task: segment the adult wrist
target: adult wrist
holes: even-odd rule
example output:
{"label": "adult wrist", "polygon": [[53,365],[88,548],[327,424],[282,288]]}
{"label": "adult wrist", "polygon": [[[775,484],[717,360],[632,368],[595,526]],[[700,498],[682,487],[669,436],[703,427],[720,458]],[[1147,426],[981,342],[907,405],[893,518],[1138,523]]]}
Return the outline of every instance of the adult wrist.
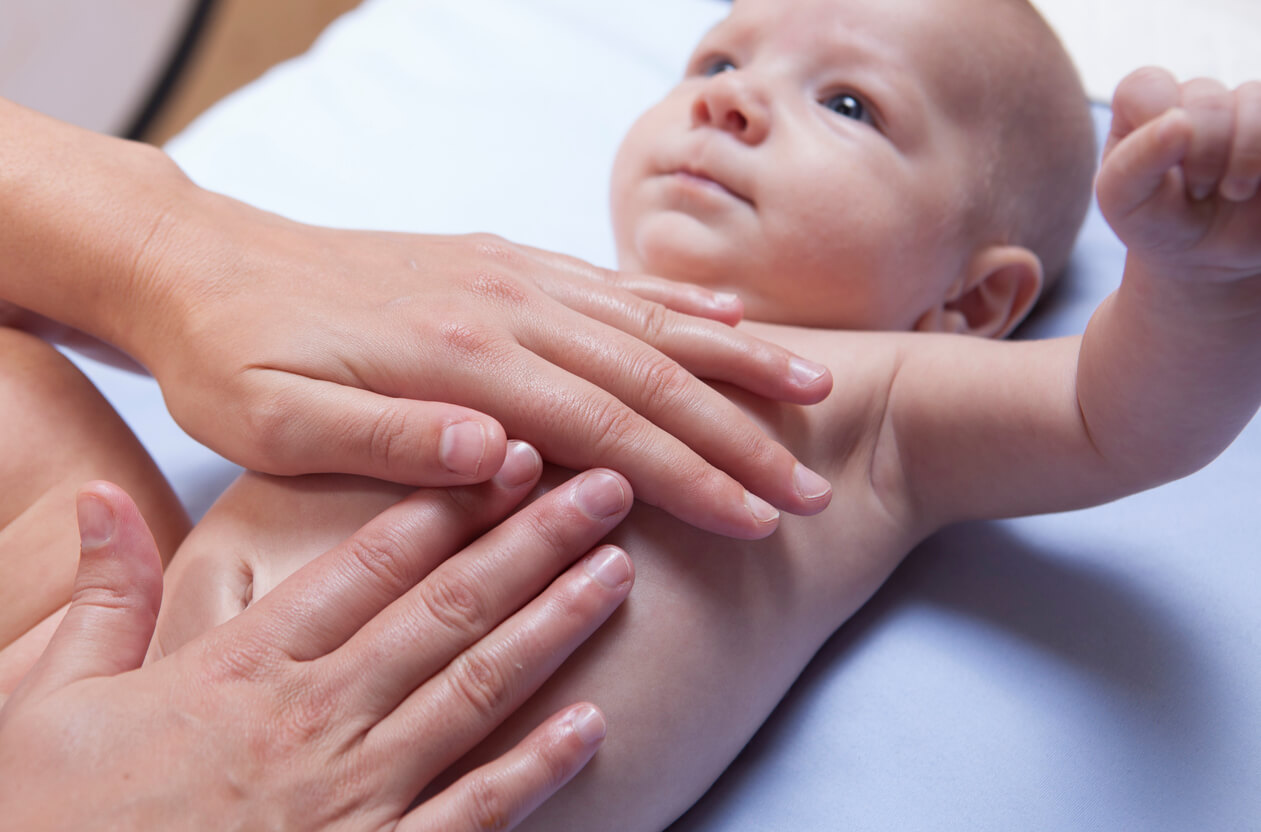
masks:
{"label": "adult wrist", "polygon": [[195,187],[166,155],[154,147],[101,135],[69,125],[0,99],[0,287],[0,300],[128,350],[135,334],[151,320],[146,307],[147,282],[138,274],[137,265],[145,260],[144,250],[168,228],[180,204]]}

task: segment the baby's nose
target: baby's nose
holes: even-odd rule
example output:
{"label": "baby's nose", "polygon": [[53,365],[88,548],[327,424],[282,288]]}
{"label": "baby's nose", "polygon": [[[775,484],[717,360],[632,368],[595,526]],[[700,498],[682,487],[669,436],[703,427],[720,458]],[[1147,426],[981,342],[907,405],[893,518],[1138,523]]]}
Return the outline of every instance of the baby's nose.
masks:
{"label": "baby's nose", "polygon": [[768,108],[759,95],[745,83],[735,77],[737,71],[728,71],[712,77],[704,84],[692,106],[692,127],[708,127],[726,131],[747,144],[757,144],[764,140],[768,132],[770,116]]}

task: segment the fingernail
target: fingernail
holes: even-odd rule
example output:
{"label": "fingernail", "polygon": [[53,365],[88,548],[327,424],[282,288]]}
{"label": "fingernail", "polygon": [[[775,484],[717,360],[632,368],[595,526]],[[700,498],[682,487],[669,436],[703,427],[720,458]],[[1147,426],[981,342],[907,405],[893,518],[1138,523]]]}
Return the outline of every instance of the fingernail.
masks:
{"label": "fingernail", "polygon": [[745,496],[745,504],[750,513],[758,523],[763,525],[772,523],[779,519],[780,513],[775,508],[765,501],[753,494],[746,491]]}
{"label": "fingernail", "polygon": [[604,519],[621,511],[626,505],[626,495],[619,480],[608,473],[596,472],[588,475],[578,484],[575,494],[576,505],[592,519]]}
{"label": "fingernail", "polygon": [[724,308],[736,306],[739,302],[739,297],[737,294],[728,292],[714,292],[712,295],[712,301],[713,305]]}
{"label": "fingernail", "polygon": [[81,495],[77,501],[77,516],[82,549],[87,550],[99,549],[112,541],[116,528],[116,519],[112,510],[107,504],[98,498],[90,495]]}
{"label": "fingernail", "polygon": [[831,488],[830,483],[821,476],[798,462],[794,467],[793,478],[795,487],[800,496],[808,500],[817,500],[830,492]]}
{"label": "fingernail", "polygon": [[570,721],[572,729],[585,745],[595,745],[604,739],[607,729],[606,723],[600,712],[592,706],[584,706],[572,713]]}
{"label": "fingernail", "polygon": [[820,378],[826,371],[825,367],[794,356],[789,362],[790,372],[795,382],[800,386],[809,386]]}
{"label": "fingernail", "polygon": [[1214,188],[1210,185],[1197,185],[1192,188],[1191,193],[1193,199],[1200,201],[1204,200],[1212,194]]}
{"label": "fingernail", "polygon": [[631,569],[629,560],[625,553],[619,549],[610,546],[593,553],[585,562],[584,567],[589,576],[607,589],[616,589],[631,579]]}
{"label": "fingernail", "polygon": [[528,443],[517,440],[513,440],[508,443],[504,463],[493,479],[498,486],[508,489],[519,487],[533,480],[537,474],[541,463],[541,458],[537,451]]}
{"label": "fingernail", "polygon": [[484,427],[478,422],[466,421],[447,426],[443,431],[440,443],[440,460],[447,470],[453,473],[469,476],[475,476],[481,467],[486,445],[486,435]]}

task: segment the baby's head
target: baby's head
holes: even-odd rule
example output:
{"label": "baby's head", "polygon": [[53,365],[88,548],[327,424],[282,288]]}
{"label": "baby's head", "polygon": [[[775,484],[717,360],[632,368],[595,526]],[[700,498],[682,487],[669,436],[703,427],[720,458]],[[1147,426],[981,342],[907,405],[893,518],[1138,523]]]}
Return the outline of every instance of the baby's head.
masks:
{"label": "baby's head", "polygon": [[735,0],[731,14],[702,39],[680,84],[636,122],[624,141],[613,172],[613,219],[621,267],[737,291],[752,319],[830,328],[934,330],[1004,336],[1032,307],[1044,286],[1062,270],[1090,200],[1095,156],[1093,125],[1079,78],[1057,39],[1025,0]]}

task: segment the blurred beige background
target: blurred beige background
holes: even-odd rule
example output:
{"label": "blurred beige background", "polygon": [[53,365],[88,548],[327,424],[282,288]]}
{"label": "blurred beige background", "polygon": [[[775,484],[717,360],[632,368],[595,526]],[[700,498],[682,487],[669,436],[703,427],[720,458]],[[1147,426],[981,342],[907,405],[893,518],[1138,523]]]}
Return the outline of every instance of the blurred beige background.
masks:
{"label": "blurred beige background", "polygon": [[[124,134],[132,129],[166,73],[203,0],[0,0],[0,96],[56,117],[101,132]],[[254,78],[275,63],[302,53],[333,19],[358,5],[361,0],[211,0],[191,50],[157,116],[144,136],[160,144],[213,102]]]}
{"label": "blurred beige background", "polygon": [[220,98],[260,75],[270,66],[304,52],[324,28],[339,15],[359,5],[362,0],[218,0],[201,38],[169,99],[145,135],[144,139],[160,144],[175,134],[197,115]]}

